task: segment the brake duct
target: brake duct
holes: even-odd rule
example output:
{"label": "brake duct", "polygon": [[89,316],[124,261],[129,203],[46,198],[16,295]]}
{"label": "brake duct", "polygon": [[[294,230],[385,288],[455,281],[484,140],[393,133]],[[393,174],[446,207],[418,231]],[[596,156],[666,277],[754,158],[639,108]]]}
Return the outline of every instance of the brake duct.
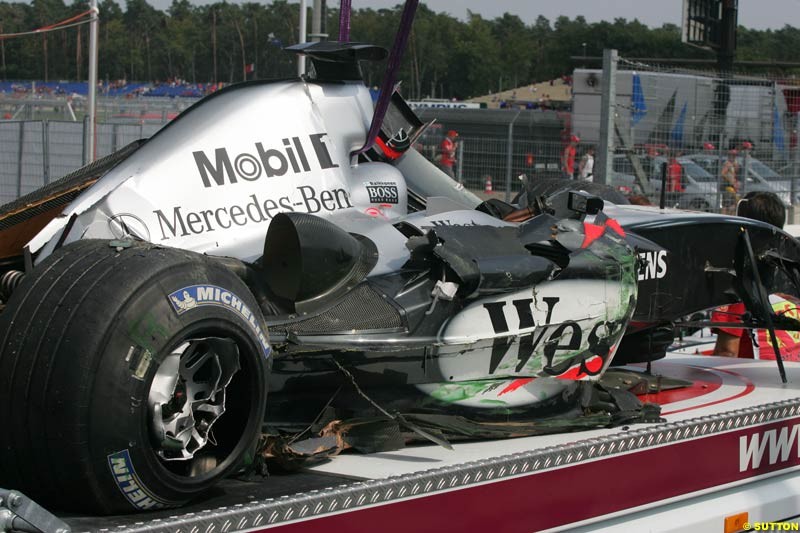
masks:
{"label": "brake duct", "polygon": [[319,217],[303,213],[291,212],[276,215],[270,224],[265,241],[262,262],[266,285],[276,296],[294,304],[295,309],[302,313],[331,301],[349,291],[365,278],[377,263],[378,253],[375,244],[363,236],[350,234],[335,224]]}

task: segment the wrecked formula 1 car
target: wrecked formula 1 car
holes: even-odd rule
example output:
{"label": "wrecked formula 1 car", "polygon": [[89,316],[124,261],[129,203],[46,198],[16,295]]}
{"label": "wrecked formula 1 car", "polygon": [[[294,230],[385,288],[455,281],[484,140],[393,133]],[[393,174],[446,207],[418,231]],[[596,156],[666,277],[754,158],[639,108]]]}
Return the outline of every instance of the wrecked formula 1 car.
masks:
{"label": "wrecked formula 1 car", "polygon": [[517,206],[477,200],[410,147],[425,127],[387,82],[376,106],[360,77],[358,61],[383,59],[386,51],[367,45],[331,41],[292,48],[312,59],[315,75],[300,80],[247,82],[222,90],[198,103],[146,142],[135,144],[2,209],[0,227],[5,307],[0,315],[0,482],[58,507],[106,513],[180,506],[250,459],[264,420],[302,410],[301,420],[325,405],[305,398],[325,398],[346,379],[358,384],[358,390],[396,398],[412,389],[434,404],[477,417],[549,404],[575,392],[575,382],[598,379],[613,362],[647,361],[660,356],[672,339],[673,321],[692,312],[737,300],[747,302],[754,326],[781,320],[764,309],[763,288],[798,294],[800,248],[791,237],[765,224],[731,217],[613,205],[590,193],[531,183]]}

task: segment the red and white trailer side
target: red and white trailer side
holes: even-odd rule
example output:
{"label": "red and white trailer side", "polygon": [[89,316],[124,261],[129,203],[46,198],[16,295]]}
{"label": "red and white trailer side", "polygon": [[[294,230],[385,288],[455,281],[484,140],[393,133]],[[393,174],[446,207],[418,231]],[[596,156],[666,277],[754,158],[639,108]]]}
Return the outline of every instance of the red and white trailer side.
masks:
{"label": "red and white trailer side", "polygon": [[368,455],[345,454],[299,475],[225,486],[217,496],[184,510],[109,518],[65,517],[74,531],[179,532],[199,533],[278,530],[289,532],[332,531],[374,532],[443,531],[486,531],[521,532],[570,529],[588,531],[628,529],[734,531],[749,523],[798,519],[800,511],[800,364],[786,363],[788,384],[781,384],[774,362],[711,357],[675,352],[652,365],[654,373],[693,381],[693,387],[642,397],[661,404],[665,422],[545,436],[454,444],[453,452],[434,445],[413,446],[398,451]]}

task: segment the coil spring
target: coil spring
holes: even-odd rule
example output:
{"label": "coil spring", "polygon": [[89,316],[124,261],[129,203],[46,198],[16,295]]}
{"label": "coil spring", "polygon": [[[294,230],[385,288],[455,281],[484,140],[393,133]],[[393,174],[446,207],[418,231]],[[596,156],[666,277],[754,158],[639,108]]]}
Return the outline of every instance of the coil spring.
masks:
{"label": "coil spring", "polygon": [[0,276],[0,298],[6,301],[17,287],[18,287],[25,275],[22,271],[15,270],[11,270],[6,272]]}

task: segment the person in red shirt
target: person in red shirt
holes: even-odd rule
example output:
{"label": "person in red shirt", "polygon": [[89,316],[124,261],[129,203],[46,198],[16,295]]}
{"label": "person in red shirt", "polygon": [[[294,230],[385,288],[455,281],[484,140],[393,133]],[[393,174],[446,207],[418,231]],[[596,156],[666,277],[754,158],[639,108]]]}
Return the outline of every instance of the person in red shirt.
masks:
{"label": "person in red shirt", "polygon": [[440,145],[440,154],[439,165],[442,170],[452,178],[455,179],[455,176],[453,168],[456,160],[456,151],[457,147],[456,140],[458,133],[454,130],[449,130]]}
{"label": "person in red shirt", "polygon": [[[786,214],[784,204],[777,195],[771,192],[750,192],[737,205],[737,215],[768,223],[783,229]],[[713,355],[744,358],[755,358],[755,351],[749,330],[733,328],[719,327],[711,329],[717,336]],[[783,360],[800,361],[800,333],[787,331],[775,331]],[[768,297],[774,312],[800,320],[800,301],[790,295],[774,294]],[[711,322],[723,322],[740,323],[746,310],[742,302],[718,307],[711,315]],[[776,359],[775,352],[766,330],[756,330],[755,335],[758,348],[758,359]]]}
{"label": "person in red shirt", "polygon": [[[752,358],[775,360],[776,356],[768,331],[763,329],[755,330],[754,334],[758,350],[754,349],[753,342],[749,330],[724,327],[718,327],[711,330],[717,333],[717,339],[713,355],[743,358]],[[800,332],[793,331],[775,330],[776,336],[782,359],[786,361],[800,361]],[[769,300],[774,313],[800,320],[800,300],[786,294],[771,294]],[[715,322],[741,322],[741,316],[746,310],[744,304],[739,303],[719,307],[713,312],[711,320]]]}
{"label": "person in red shirt", "polygon": [[580,140],[576,135],[570,135],[570,141],[564,149],[561,159],[561,166],[565,179],[575,179],[575,165],[576,149],[577,145]]}
{"label": "person in red shirt", "polygon": [[667,165],[667,192],[683,192],[684,188],[682,182],[682,171],[683,173],[682,165],[678,161],[675,155],[672,155]]}

